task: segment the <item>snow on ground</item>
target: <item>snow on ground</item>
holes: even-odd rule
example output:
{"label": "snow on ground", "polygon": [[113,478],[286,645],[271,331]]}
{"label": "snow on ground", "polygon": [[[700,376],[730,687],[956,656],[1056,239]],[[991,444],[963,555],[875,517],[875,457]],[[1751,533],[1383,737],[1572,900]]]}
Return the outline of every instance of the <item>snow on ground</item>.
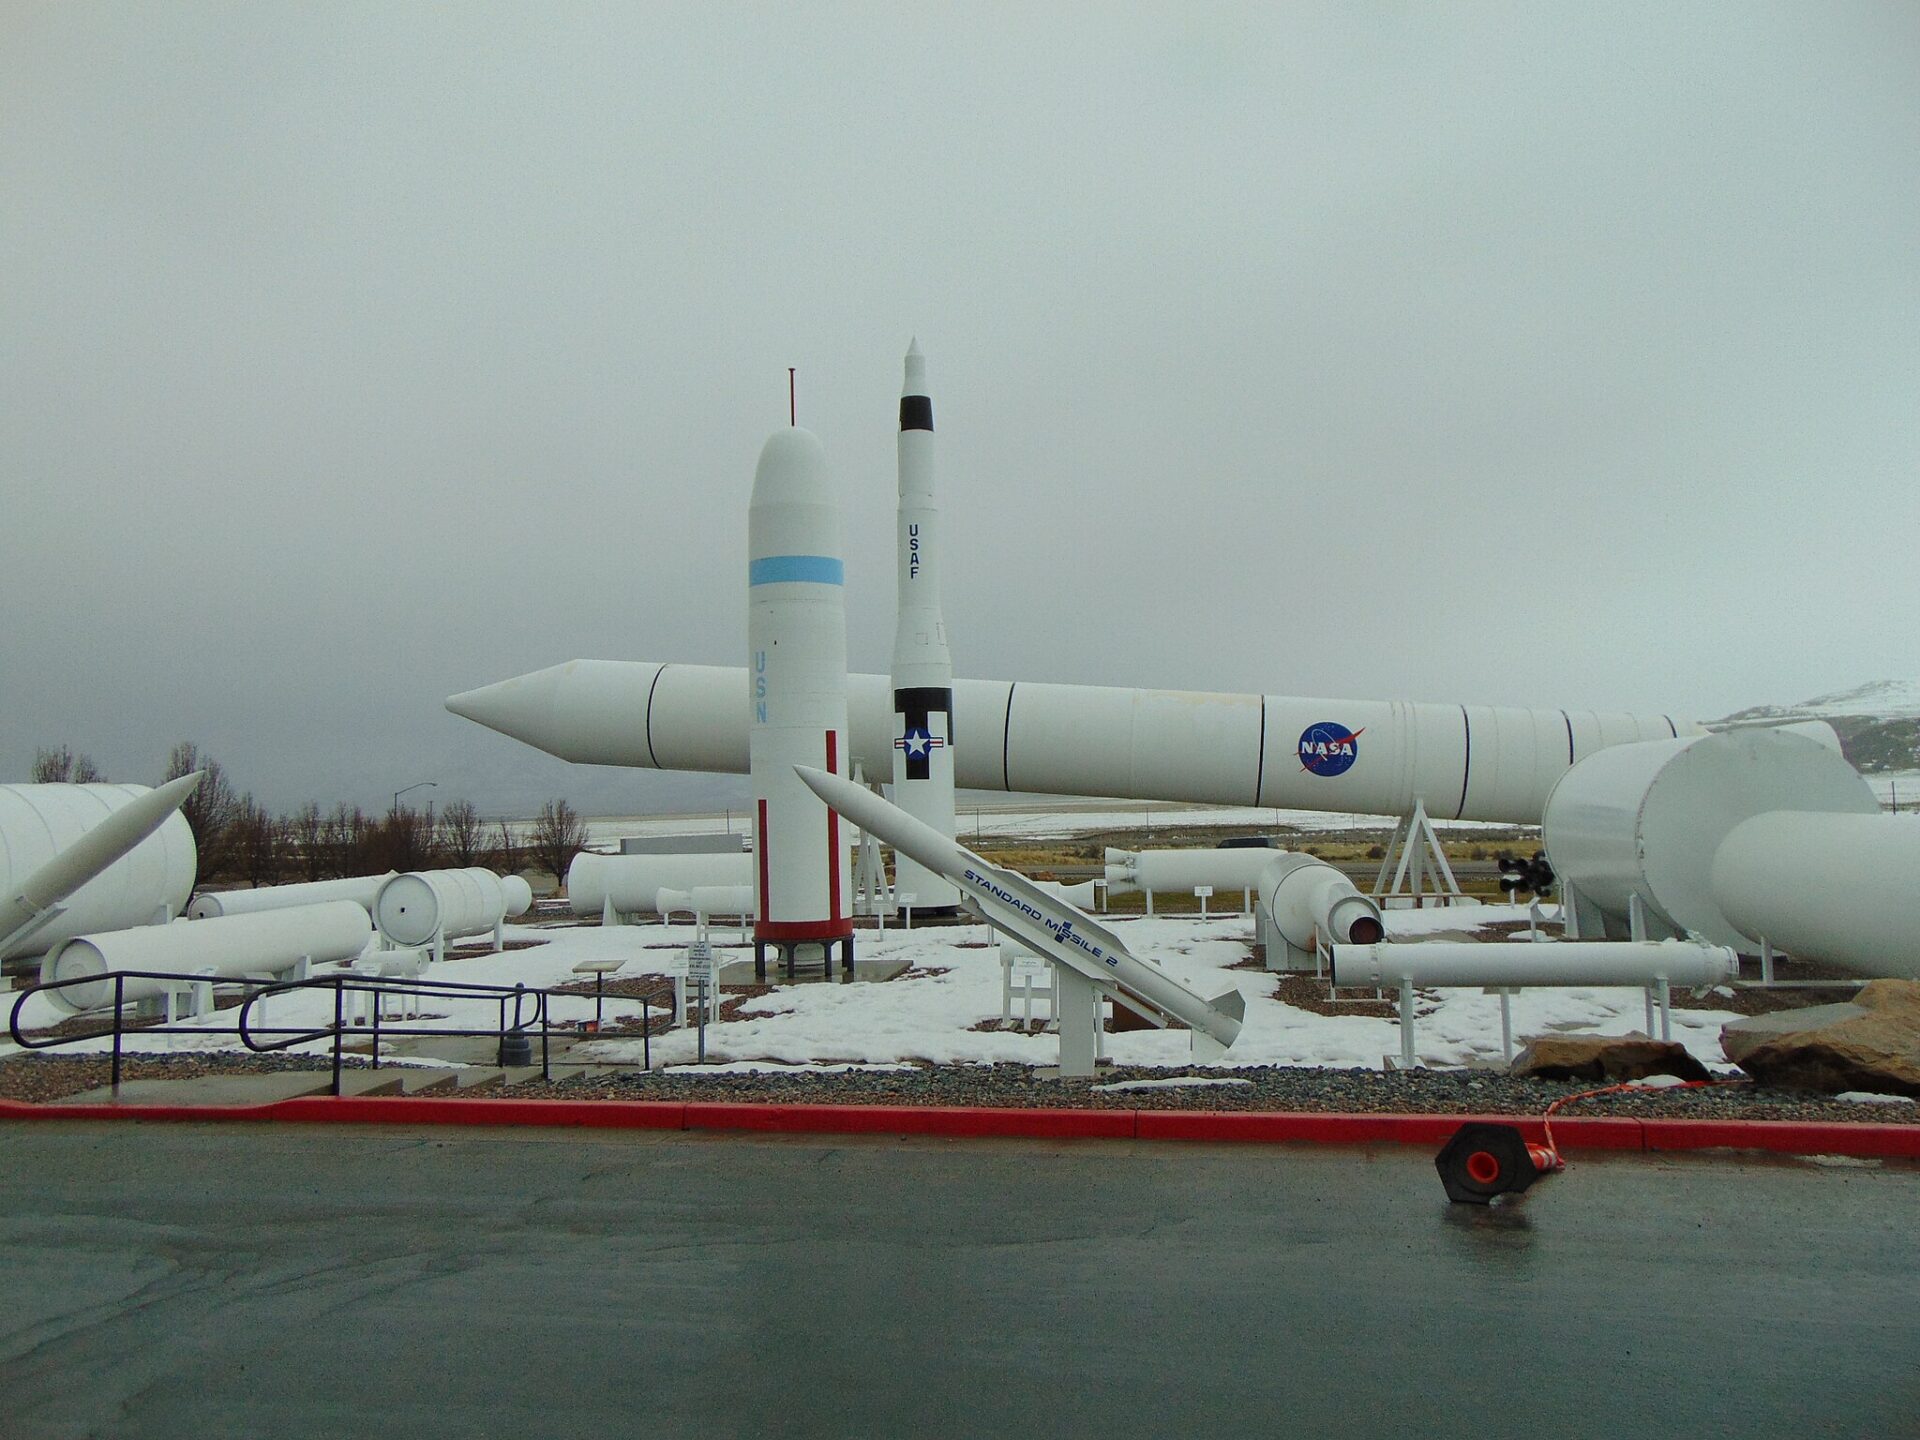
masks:
{"label": "snow on ground", "polygon": [[[1058,1057],[1055,1037],[972,1027],[1001,1017],[1002,971],[982,925],[859,933],[860,958],[905,961],[913,972],[885,984],[799,984],[744,1002],[739,1018],[707,1027],[707,1058],[728,1065],[1052,1064]],[[1274,977],[1260,970],[1230,968],[1246,958],[1252,935],[1248,916],[1113,918],[1113,925],[1139,957],[1155,960],[1203,996],[1238,989],[1247,1003],[1243,1032],[1231,1052],[1200,1067],[1220,1071],[1265,1064],[1376,1068],[1401,1049],[1397,1021],[1362,1015],[1320,1015],[1276,1000]],[[508,939],[540,942],[532,948],[448,961],[431,968],[431,980],[545,986],[581,980],[574,967],[588,960],[622,958],[621,978],[663,972],[692,934],[690,926],[518,926],[508,927]],[[1423,1064],[1445,1067],[1501,1062],[1499,999],[1473,988],[1422,992],[1416,1027],[1417,1052]],[[1512,998],[1514,1036],[1570,1030],[1622,1033],[1645,1026],[1644,993],[1638,989],[1580,987],[1526,990]],[[1194,1066],[1187,1033],[1152,1030],[1109,1035],[1106,1050],[1118,1063],[1154,1067]],[[1526,917],[1521,907],[1481,906],[1455,910],[1392,911],[1387,916],[1391,935],[1407,937]],[[1673,1035],[1710,1068],[1727,1069],[1717,1036],[1731,1012],[1675,1009]],[[240,1050],[233,1009],[192,1021],[199,1034],[137,1037],[141,1049]],[[389,1036],[423,1025],[495,1026],[497,1001],[434,997],[423,1007],[441,1020],[384,1022]],[[322,1025],[331,1020],[331,996],[319,992],[273,999],[270,1020],[275,1026]],[[655,1066],[688,1064],[695,1059],[695,1034],[682,1029],[652,1042]],[[612,1039],[589,1042],[576,1054],[639,1064],[640,1042]],[[554,997],[554,1020],[591,1018],[593,996]],[[27,1005],[22,1024],[30,1029],[62,1019],[43,996]],[[639,1017],[640,1002],[607,997],[607,1019]],[[717,931],[716,946],[729,959],[751,955]],[[55,1053],[106,1049],[104,1038]],[[324,1040],[300,1047],[318,1054],[327,1048]]]}
{"label": "snow on ground", "polygon": [[[1385,830],[1394,826],[1395,816],[1308,812],[1249,807],[1205,807],[1120,801],[1076,806],[1064,801],[1044,806],[1018,805],[958,806],[959,840],[1063,838],[1112,829],[1159,829],[1194,826],[1236,827],[1254,833],[1289,827],[1314,831]],[[632,817],[598,817],[587,821],[589,845],[614,852],[621,837],[690,834],[746,833],[745,811],[707,815]],[[1439,831],[1502,830],[1512,826],[1487,822],[1435,821]]]}

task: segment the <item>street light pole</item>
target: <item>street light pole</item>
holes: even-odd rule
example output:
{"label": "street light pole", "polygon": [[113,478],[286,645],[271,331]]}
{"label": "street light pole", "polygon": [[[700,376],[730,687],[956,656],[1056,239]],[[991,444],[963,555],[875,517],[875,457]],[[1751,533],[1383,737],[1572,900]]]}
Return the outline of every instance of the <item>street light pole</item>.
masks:
{"label": "street light pole", "polygon": [[392,812],[397,815],[399,811],[399,801],[403,795],[417,789],[430,787],[437,788],[437,782],[429,781],[425,782],[417,782],[393,793]]}

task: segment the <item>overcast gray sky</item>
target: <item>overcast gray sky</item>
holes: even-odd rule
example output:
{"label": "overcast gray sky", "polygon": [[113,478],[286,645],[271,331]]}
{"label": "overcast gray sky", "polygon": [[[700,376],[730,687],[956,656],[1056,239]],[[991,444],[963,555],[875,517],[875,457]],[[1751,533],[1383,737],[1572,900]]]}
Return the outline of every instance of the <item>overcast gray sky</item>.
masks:
{"label": "overcast gray sky", "polygon": [[0,2],[0,777],[24,778],[36,746],[71,742],[121,778],[153,781],[173,740],[193,737],[273,807],[344,798],[374,806],[416,779],[499,810],[559,788],[598,811],[709,793],[547,762],[442,710],[445,695],[576,656],[743,663],[745,505],[759,445],[786,416],[786,366],[847,493],[853,667],[884,671],[892,632],[895,395],[910,334],[929,354],[948,530],[947,613],[960,675],[1291,693],[1719,713],[1920,670],[1920,9],[1910,5],[822,5],[13,4]]}

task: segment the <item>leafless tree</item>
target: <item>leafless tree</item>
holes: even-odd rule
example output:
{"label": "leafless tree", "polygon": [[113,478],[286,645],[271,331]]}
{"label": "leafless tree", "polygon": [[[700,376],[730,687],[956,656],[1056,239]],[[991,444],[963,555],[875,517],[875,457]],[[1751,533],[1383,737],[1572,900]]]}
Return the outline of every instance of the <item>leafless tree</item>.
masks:
{"label": "leafless tree", "polygon": [[105,778],[93,760],[84,753],[75,755],[70,746],[64,744],[55,749],[37,749],[31,777],[35,783],[70,783],[79,784],[98,783]]}
{"label": "leafless tree", "polygon": [[266,811],[255,803],[250,792],[236,799],[227,834],[234,867],[240,876],[256,887],[273,882],[277,878],[281,847],[281,828]]}
{"label": "leafless tree", "polygon": [[229,872],[235,858],[231,832],[239,803],[218,761],[199,753],[195,744],[184,741],[174,746],[169,757],[165,778],[171,780],[200,769],[205,771],[204,778],[180,808],[194,834],[198,857],[198,872],[201,879],[217,878]]}
{"label": "leafless tree", "polygon": [[546,802],[534,823],[527,844],[536,863],[553,874],[557,883],[564,885],[567,868],[573,857],[586,847],[587,837],[586,824],[565,800]]}
{"label": "leafless tree", "polygon": [[324,823],[322,843],[328,875],[335,878],[363,875],[375,870],[372,841],[374,829],[358,806],[348,809],[344,802],[336,805]]}
{"label": "leafless tree", "polygon": [[286,857],[303,880],[312,882],[326,878],[329,871],[326,824],[316,803],[311,801],[282,823]]}
{"label": "leafless tree", "polygon": [[526,861],[526,848],[504,820],[497,824],[488,856],[489,866],[502,874],[513,874],[524,868]]}
{"label": "leafless tree", "polygon": [[403,807],[389,813],[379,824],[374,844],[376,863],[382,868],[407,871],[425,868],[432,864],[434,847],[432,829],[423,813]]}
{"label": "leafless tree", "polygon": [[437,828],[437,838],[440,849],[449,864],[461,867],[478,865],[485,838],[484,826],[471,802],[459,800],[450,803],[440,811]]}

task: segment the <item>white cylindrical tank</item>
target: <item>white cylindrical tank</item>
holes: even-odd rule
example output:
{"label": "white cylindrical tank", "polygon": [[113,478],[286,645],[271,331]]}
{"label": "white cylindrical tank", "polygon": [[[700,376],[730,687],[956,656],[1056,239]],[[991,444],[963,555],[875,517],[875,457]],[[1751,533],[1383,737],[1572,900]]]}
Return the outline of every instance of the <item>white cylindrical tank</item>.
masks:
{"label": "white cylindrical tank", "polygon": [[1404,983],[1427,987],[1570,986],[1649,986],[1662,979],[1677,989],[1718,985],[1738,974],[1737,956],[1727,948],[1686,941],[1671,940],[1643,942],[1617,941],[1498,943],[1437,941],[1336,945],[1332,948],[1334,985],[1341,987],[1396,987]]}
{"label": "white cylindrical tank", "polygon": [[1252,889],[1279,852],[1269,847],[1157,849],[1134,852],[1109,848],[1105,854],[1105,878],[1110,888],[1126,887],[1166,894],[1190,892],[1197,886],[1212,886],[1219,891]]}
{"label": "white cylindrical tank", "polygon": [[335,900],[351,900],[371,912],[380,887],[397,873],[391,870],[379,875],[216,892],[203,892],[195,896],[187,911],[190,919],[206,919],[323,903]]}
{"label": "white cylindrical tank", "polygon": [[[124,971],[163,972],[191,980],[207,972],[219,979],[278,973],[305,959],[319,965],[359,956],[371,936],[367,910],[349,900],[193,922],[180,922],[70,938],[46,955],[39,975],[42,983]],[[104,978],[97,983],[47,992],[53,1002],[72,1011],[90,1010],[113,1003],[113,981]],[[131,980],[124,984],[124,998],[131,1002],[162,994],[163,981]]]}
{"label": "white cylindrical tank", "polygon": [[[1606,747],[1700,733],[1700,726],[1659,715],[962,680],[954,682],[955,782],[960,787],[1404,816],[1419,799],[1432,817],[1538,824],[1548,791],[1573,764]],[[578,659],[448,699],[451,711],[573,762],[739,774],[748,768],[748,726],[739,702],[750,693],[749,676],[741,669]],[[852,758],[872,776],[892,773],[895,713],[889,677],[854,674],[847,689]]]}
{"label": "white cylindrical tank", "polygon": [[655,911],[660,914],[690,913],[701,919],[716,915],[752,916],[756,893],[751,885],[719,885],[679,889],[662,888],[656,895]]}
{"label": "white cylindrical tank", "polygon": [[1316,857],[1291,853],[1267,854],[1267,864],[1258,882],[1258,906],[1292,947],[1311,954],[1322,937],[1333,944],[1368,944],[1384,938],[1384,926],[1376,902],[1361,893],[1339,869]]}
{"label": "white cylindrical tank", "polygon": [[[22,940],[9,954],[40,954],[75,936],[155,924],[176,917],[187,902],[195,879],[197,857],[191,829],[184,817],[175,812],[137,846],[63,900],[64,912]],[[38,869],[73,844],[108,815],[150,789],[136,784],[0,784],[0,888],[9,894]]]}
{"label": "white cylindrical tank", "polygon": [[745,852],[611,855],[582,852],[573,859],[565,879],[572,913],[583,917],[603,915],[609,905],[618,914],[656,913],[657,896],[661,890],[686,891],[708,886],[752,886],[754,855]]}
{"label": "white cylindrical tank", "polygon": [[1637,895],[1650,938],[1694,935],[1712,944],[1751,948],[1753,941],[1726,917],[1708,880],[1716,851],[1735,826],[1764,812],[1785,810],[1878,816],[1880,807],[1868,784],[1838,754],[1812,738],[1773,730],[1753,729],[1619,747],[1595,754],[1568,771],[1550,793],[1543,817],[1543,846],[1556,873],[1574,892],[1576,906],[1597,906],[1609,937],[1627,937],[1629,911]]}
{"label": "white cylindrical tank", "polygon": [[1863,975],[1920,978],[1920,817],[1861,813],[1823,814],[1773,810],[1735,825],[1714,854],[1708,878],[1712,895],[1733,928],[1802,959],[1822,960]]}
{"label": "white cylindrical tank", "polygon": [[397,874],[383,884],[374,900],[373,919],[383,938],[397,947],[429,945],[437,936],[448,940],[492,930],[506,917],[525,912],[531,903],[531,890],[520,876],[501,877],[486,868],[474,867]]}

